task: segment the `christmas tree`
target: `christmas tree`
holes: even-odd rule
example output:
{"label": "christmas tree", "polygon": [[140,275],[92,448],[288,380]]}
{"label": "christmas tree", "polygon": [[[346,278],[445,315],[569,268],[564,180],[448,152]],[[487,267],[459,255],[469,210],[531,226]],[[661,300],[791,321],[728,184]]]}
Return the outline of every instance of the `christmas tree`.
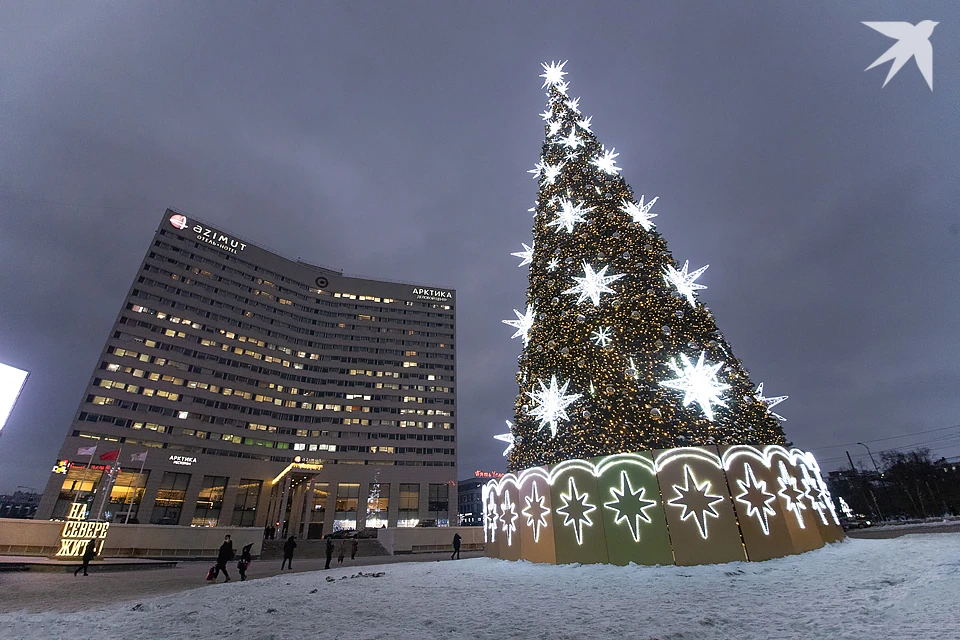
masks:
{"label": "christmas tree", "polygon": [[543,117],[546,134],[539,162],[531,172],[540,184],[533,218],[533,242],[515,254],[529,271],[526,309],[514,311],[516,319],[506,321],[524,343],[517,376],[520,390],[510,433],[497,437],[508,443],[510,471],[572,459],[635,451],[714,444],[785,444],[780,417],[769,409],[784,398],[764,398],[717,327],[713,315],[696,297],[707,265],[695,269],[674,259],[655,224],[657,198],[637,197],[620,174],[615,148],[606,149],[591,131],[591,118],[581,115],[578,99],[569,98],[563,63],[543,64],[548,101]]}

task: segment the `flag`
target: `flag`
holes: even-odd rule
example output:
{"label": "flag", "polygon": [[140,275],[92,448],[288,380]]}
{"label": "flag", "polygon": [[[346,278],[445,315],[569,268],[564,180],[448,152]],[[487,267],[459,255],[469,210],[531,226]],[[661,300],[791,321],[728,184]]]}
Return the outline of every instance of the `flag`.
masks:
{"label": "flag", "polygon": [[131,455],[131,462],[137,462],[135,461],[146,462],[147,453],[146,451],[140,453]]}
{"label": "flag", "polygon": [[100,455],[99,458],[102,461],[107,461],[118,460],[120,452],[120,450],[113,450]]}
{"label": "flag", "polygon": [[91,447],[82,447],[78,449],[77,456],[90,456],[94,455],[97,447],[93,446]]}

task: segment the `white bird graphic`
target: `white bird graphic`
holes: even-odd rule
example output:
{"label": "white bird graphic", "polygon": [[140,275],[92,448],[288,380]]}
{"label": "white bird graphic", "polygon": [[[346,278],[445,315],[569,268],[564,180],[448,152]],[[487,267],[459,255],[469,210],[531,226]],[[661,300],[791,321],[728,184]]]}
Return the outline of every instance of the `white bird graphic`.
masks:
{"label": "white bird graphic", "polygon": [[888,61],[893,60],[883,86],[887,84],[910,58],[914,58],[919,69],[931,90],[933,90],[933,55],[932,46],[929,40],[934,28],[940,23],[929,20],[924,20],[915,25],[905,22],[863,22],[863,24],[885,35],[898,41],[865,70],[868,70]]}

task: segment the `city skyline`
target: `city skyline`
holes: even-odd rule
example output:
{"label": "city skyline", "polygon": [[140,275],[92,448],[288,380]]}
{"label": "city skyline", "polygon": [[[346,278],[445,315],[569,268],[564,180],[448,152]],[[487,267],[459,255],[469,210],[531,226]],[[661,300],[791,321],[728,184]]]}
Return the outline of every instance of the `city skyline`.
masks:
{"label": "city skyline", "polygon": [[[656,221],[678,255],[711,266],[699,296],[768,396],[790,395],[778,408],[788,439],[815,453],[826,471],[847,464],[844,449],[869,466],[867,454],[860,441],[874,449],[928,442],[935,454],[960,455],[960,430],[939,429],[960,423],[958,354],[951,321],[957,314],[960,222],[951,207],[960,196],[955,125],[960,57],[946,3],[931,3],[907,16],[895,4],[855,3],[831,9],[705,8],[696,17],[653,4],[624,7],[621,15],[571,4],[568,14],[541,3],[515,8],[509,21],[493,7],[450,10],[324,6],[293,19],[252,5],[229,13],[201,7],[6,7],[6,24],[17,25],[0,44],[0,169],[0,283],[5,294],[0,307],[0,361],[31,373],[0,441],[0,493],[24,485],[41,491],[136,267],[164,208],[173,207],[310,263],[371,277],[448,286],[458,291],[460,476],[505,466],[499,434],[513,414],[519,344],[500,321],[523,307],[526,272],[511,255],[531,241],[529,212],[538,188],[526,172],[537,162],[542,139],[540,62],[568,58],[575,97],[606,145],[616,146],[624,177],[640,193],[659,197]],[[942,21],[931,40],[936,54],[937,87],[932,93],[914,68],[880,90],[877,76],[862,72],[888,45],[861,20],[926,20]]]}

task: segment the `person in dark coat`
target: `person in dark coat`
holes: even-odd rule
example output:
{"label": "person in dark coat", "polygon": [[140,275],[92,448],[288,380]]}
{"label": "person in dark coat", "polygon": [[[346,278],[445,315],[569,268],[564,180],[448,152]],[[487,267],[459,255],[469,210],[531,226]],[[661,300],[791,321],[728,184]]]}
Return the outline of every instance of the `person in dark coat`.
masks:
{"label": "person in dark coat", "polygon": [[326,563],[324,569],[329,569],[334,549],[334,544],[332,539],[328,535],[325,548],[326,556]]}
{"label": "person in dark coat", "polygon": [[88,576],[88,566],[91,560],[95,558],[96,554],[96,540],[92,539],[87,544],[81,559],[82,565],[75,570],[74,575],[75,576],[82,570],[84,576]]}
{"label": "person in dark coat", "polygon": [[358,545],[359,545],[358,541],[355,537],[351,544],[351,560],[354,560],[356,556],[358,549]]}
{"label": "person in dark coat", "polygon": [[457,560],[460,559],[461,537],[459,533],[455,533],[453,540],[453,552],[450,559],[454,559],[455,556]]}
{"label": "person in dark coat", "polygon": [[338,561],[338,565],[341,565],[344,559],[345,553],[345,540],[341,540],[339,547]]}
{"label": "person in dark coat", "polygon": [[241,581],[245,581],[246,577],[246,571],[252,560],[251,549],[253,545],[252,543],[243,547],[237,567],[240,574]]}
{"label": "person in dark coat", "polygon": [[226,535],[223,543],[219,549],[216,564],[214,575],[212,581],[215,582],[221,571],[225,577],[225,582],[232,581],[227,571],[227,563],[233,559],[235,555],[230,535]]}
{"label": "person in dark coat", "polygon": [[292,560],[295,547],[296,549],[297,544],[294,536],[290,536],[283,546],[283,560],[281,566],[281,570],[283,570],[286,563],[286,568],[292,570]]}

